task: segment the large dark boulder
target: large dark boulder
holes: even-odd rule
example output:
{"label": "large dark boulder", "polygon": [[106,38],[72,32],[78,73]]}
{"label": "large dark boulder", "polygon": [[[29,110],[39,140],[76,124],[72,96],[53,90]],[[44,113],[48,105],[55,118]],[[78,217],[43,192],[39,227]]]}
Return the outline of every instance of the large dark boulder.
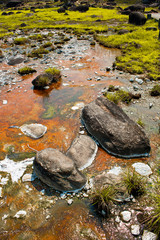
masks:
{"label": "large dark boulder", "polygon": [[150,151],[150,147],[149,140],[140,126],[139,126],[127,116],[121,108],[112,102],[107,99],[100,97],[83,108],[81,117],[84,124],[87,130],[100,144],[107,152],[113,155],[120,157],[127,158],[144,157],[148,156]]}
{"label": "large dark boulder", "polygon": [[137,25],[144,25],[145,24],[147,19],[146,18],[143,13],[139,12],[131,12],[129,15],[129,23]]}
{"label": "large dark boulder", "polygon": [[87,5],[80,5],[76,7],[76,11],[83,12],[85,12],[89,10],[89,6]]}
{"label": "large dark boulder", "polygon": [[74,161],[56,149],[51,148],[47,148],[39,152],[37,152],[34,163],[34,169],[36,174],[42,182],[55,189],[55,190],[62,191],[72,191],[80,189],[85,185],[86,181],[86,179],[84,175],[79,171],[75,165]]}

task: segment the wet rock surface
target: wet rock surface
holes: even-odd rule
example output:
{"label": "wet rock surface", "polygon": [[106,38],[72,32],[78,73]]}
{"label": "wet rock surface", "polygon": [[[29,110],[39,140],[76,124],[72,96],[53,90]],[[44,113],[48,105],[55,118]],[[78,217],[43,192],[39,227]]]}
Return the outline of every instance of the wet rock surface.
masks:
{"label": "wet rock surface", "polygon": [[79,172],[74,163],[73,160],[66,156],[62,153],[56,149],[48,148],[37,153],[36,156],[34,163],[34,168],[37,175],[41,180],[41,181],[45,183],[49,186],[59,191],[73,191],[79,189],[80,189],[85,185],[86,181],[85,176],[80,172]]}
{"label": "wet rock surface", "polygon": [[67,152],[66,155],[72,159],[75,163],[75,164],[79,170],[81,170],[87,167],[92,164],[93,161],[96,155],[98,149],[97,145],[89,136],[81,135],[74,140],[71,146]]}
{"label": "wet rock surface", "polygon": [[40,138],[46,133],[47,129],[47,127],[41,124],[34,123],[32,124],[26,124],[20,127],[21,131],[26,135],[32,138],[36,139]]}
{"label": "wet rock surface", "polygon": [[141,157],[148,156],[150,151],[150,147],[149,140],[142,129],[135,123],[124,113],[122,109],[113,103],[106,99],[100,97],[83,108],[81,117],[87,130],[100,144],[105,150],[112,154],[117,156],[126,158]]}

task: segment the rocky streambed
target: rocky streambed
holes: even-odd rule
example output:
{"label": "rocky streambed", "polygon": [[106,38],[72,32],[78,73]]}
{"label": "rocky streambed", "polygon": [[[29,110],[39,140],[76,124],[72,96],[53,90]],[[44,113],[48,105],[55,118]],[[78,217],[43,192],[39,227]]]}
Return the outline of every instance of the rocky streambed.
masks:
{"label": "rocky streambed", "polygon": [[[0,219],[0,238],[5,239],[146,239],[157,239],[156,235],[148,231],[143,221],[143,216],[151,210],[151,204],[148,199],[147,194],[137,199],[128,193],[122,184],[122,177],[127,167],[140,173],[147,182],[150,193],[154,184],[154,178],[159,177],[156,168],[156,164],[160,158],[159,153],[159,134],[160,106],[159,97],[150,97],[149,92],[155,83],[142,76],[134,76],[111,68],[116,56],[120,55],[120,51],[115,49],[107,49],[97,44],[90,45],[94,38],[90,35],[78,40],[75,35],[65,34],[68,40],[62,44],[61,39],[63,32],[59,31],[47,31],[42,33],[49,39],[43,41],[58,42],[57,47],[40,58],[36,57],[32,58],[26,56],[34,49],[38,48],[42,43],[32,39],[30,45],[13,45],[15,36],[8,38],[6,42],[0,42],[4,56],[1,60],[0,81],[1,85],[0,104],[0,130],[1,134],[0,153],[0,202],[1,206]],[[134,93],[140,93],[142,97],[132,101],[130,105],[120,104],[128,116],[135,121],[142,119],[147,137],[150,139],[151,150],[149,158],[125,159],[111,156],[99,146],[96,154],[97,144],[92,149],[92,154],[88,156],[85,148],[88,150],[86,137],[87,133],[80,119],[82,108],[102,95],[107,89],[110,84]],[[76,188],[83,188],[79,191],[65,192],[58,191],[60,186],[52,188],[46,185],[50,179],[45,181],[36,177],[41,171],[40,166],[34,172],[33,163],[36,154],[44,153],[42,149],[58,149],[62,154],[57,153],[57,162],[65,154],[64,165],[69,157],[77,161],[76,172],[70,161],[70,169],[64,169],[66,176],[70,171],[74,175],[78,173],[82,183]],[[112,204],[111,215],[108,219],[103,212],[97,213],[90,196],[95,188],[108,185],[115,186],[119,191],[116,204]],[[61,70],[62,78],[58,83],[50,85],[48,89],[38,90],[34,89],[31,83],[33,79],[50,67],[55,67]],[[23,76],[18,75],[18,69],[27,65],[38,72]],[[57,173],[56,180],[60,177],[59,166],[57,163],[55,172]],[[41,131],[32,129],[38,123],[42,127]],[[18,37],[25,37],[23,31],[17,31]],[[80,142],[76,137],[81,138],[84,144],[83,151]],[[8,61],[17,59],[16,65]],[[74,179],[70,178],[68,184],[72,185]],[[74,149],[78,149],[79,156],[75,155]],[[46,172],[51,167],[46,166]],[[26,133],[29,125],[29,134]],[[32,31],[27,35],[33,35]],[[32,137],[38,134],[38,138]],[[81,162],[76,160],[81,158]]]}

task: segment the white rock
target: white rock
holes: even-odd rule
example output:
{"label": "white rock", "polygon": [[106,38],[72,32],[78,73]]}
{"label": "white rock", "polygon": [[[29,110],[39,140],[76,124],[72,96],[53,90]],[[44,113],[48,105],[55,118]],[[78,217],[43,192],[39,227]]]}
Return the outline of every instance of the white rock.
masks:
{"label": "white rock", "polygon": [[3,215],[2,220],[4,220],[10,215],[8,214],[4,214],[4,217]]}
{"label": "white rock", "polygon": [[25,210],[21,210],[17,212],[14,217],[17,218],[24,218],[26,215],[26,211]]}
{"label": "white rock", "polygon": [[40,138],[46,133],[47,129],[47,127],[41,124],[34,123],[32,124],[25,124],[20,127],[20,130],[26,135],[32,138],[36,139]]}
{"label": "white rock", "polygon": [[120,167],[115,167],[117,166],[114,167],[108,171],[109,174],[113,174],[118,176],[118,175],[122,173],[122,168]]}
{"label": "white rock", "polygon": [[3,105],[5,105],[9,102],[7,100],[3,100]]}
{"label": "white rock", "polygon": [[82,109],[84,107],[84,103],[82,102],[78,102],[70,109],[75,110]]}
{"label": "white rock", "polygon": [[71,205],[73,203],[73,199],[68,199],[70,200],[67,200],[68,205]]}
{"label": "white rock", "polygon": [[157,240],[158,238],[159,237],[155,234],[146,230],[145,229],[142,236],[142,240]]}
{"label": "white rock", "polygon": [[135,163],[132,165],[135,169],[136,172],[143,176],[148,176],[153,173],[152,172],[152,171],[148,164],[143,163],[139,162],[138,162],[136,163]]}
{"label": "white rock", "polygon": [[28,182],[32,180],[32,174],[25,174],[22,178],[23,183],[24,182]]}
{"label": "white rock", "polygon": [[136,236],[140,235],[140,226],[138,225],[131,225],[131,231],[132,235]]}
{"label": "white rock", "polygon": [[122,211],[120,214],[122,218],[123,221],[125,222],[129,222],[131,219],[131,212],[129,211]]}

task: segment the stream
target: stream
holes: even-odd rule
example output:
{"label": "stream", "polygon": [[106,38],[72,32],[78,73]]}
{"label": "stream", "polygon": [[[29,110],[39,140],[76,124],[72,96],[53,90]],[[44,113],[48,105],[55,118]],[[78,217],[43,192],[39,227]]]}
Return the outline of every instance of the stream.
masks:
{"label": "stream", "polygon": [[[9,83],[0,85],[0,161],[7,160],[0,172],[0,184],[2,191],[2,195],[0,199],[0,239],[18,240],[23,239],[59,240],[108,239],[113,239],[110,233],[105,231],[102,221],[96,213],[88,198],[84,191],[77,194],[73,193],[68,193],[64,196],[52,189],[49,189],[41,182],[36,177],[31,179],[31,175],[33,171],[32,164],[36,152],[46,148],[56,148],[63,152],[67,150],[77,135],[82,134],[87,134],[80,120],[81,109],[88,103],[102,95],[105,90],[110,85],[128,88],[132,88],[132,83],[128,80],[133,77],[128,73],[124,73],[118,70],[106,72],[106,67],[111,67],[116,57],[120,55],[120,50],[114,49],[108,49],[98,44],[91,46],[89,42],[93,39],[85,40],[79,40],[73,35],[69,41],[58,50],[50,53],[42,59],[31,60],[27,63],[23,63],[13,66],[9,66],[6,60],[0,63],[0,73],[4,80],[9,79]],[[99,147],[96,158],[90,167],[84,170],[88,179],[93,177],[104,170],[109,169],[115,166],[124,166],[134,163],[138,159],[127,160],[121,159],[111,156]],[[48,67],[55,67],[61,70],[62,78],[61,82],[56,84],[51,85],[49,89],[41,90],[34,90],[31,81]],[[18,127],[29,123],[41,123],[47,127],[47,133],[41,138],[36,140],[24,135]],[[155,157],[157,146],[159,139],[155,133],[158,128],[158,121],[153,121],[152,116],[147,126],[147,130],[152,132],[151,137],[155,140],[151,142],[152,150],[152,154],[150,158],[139,159],[139,161],[147,162]],[[27,65],[37,70],[37,72],[30,75],[20,76],[16,70]],[[125,111],[134,116],[141,111],[140,107],[131,106],[131,111],[125,106]],[[21,210],[25,211],[24,216],[16,217],[16,213]],[[6,56],[11,49],[5,46]],[[154,109],[152,115],[156,117],[154,113],[158,114],[158,110]],[[67,201],[72,198],[74,202],[70,205]],[[55,37],[58,32],[54,31]],[[148,127],[152,125],[152,130]],[[23,160],[23,166],[20,164]],[[35,151],[31,150],[32,147]]]}

